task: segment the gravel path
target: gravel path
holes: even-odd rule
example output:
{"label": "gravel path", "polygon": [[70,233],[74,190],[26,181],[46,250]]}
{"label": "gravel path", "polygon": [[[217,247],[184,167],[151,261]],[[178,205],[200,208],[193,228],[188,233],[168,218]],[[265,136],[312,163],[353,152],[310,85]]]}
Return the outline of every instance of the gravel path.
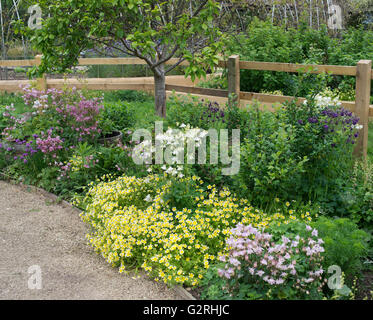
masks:
{"label": "gravel path", "polygon": [[[135,275],[127,275],[119,274],[117,269],[113,268],[86,243],[85,236],[87,228],[75,211],[53,203],[42,195],[27,191],[20,187],[0,181],[0,299],[84,299],[116,299],[131,300],[154,299],[165,300],[182,299],[174,291],[143,276],[134,280]],[[29,279],[36,276],[35,269],[28,270],[32,266],[40,266],[42,289],[29,289],[29,283],[36,283]]]}

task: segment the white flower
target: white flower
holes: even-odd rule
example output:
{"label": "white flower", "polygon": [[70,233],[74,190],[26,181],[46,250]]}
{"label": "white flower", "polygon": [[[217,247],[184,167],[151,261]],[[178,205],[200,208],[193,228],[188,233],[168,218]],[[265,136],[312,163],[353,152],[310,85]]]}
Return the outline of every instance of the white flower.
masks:
{"label": "white flower", "polygon": [[172,174],[173,172],[173,168],[171,167],[169,167],[166,171],[167,174]]}
{"label": "white flower", "polygon": [[364,126],[362,125],[356,124],[358,125],[353,126],[355,125],[352,125],[352,129],[360,130],[363,129]]}
{"label": "white flower", "polygon": [[153,201],[151,196],[150,195],[149,193],[144,200],[144,201],[148,202],[152,202]]}

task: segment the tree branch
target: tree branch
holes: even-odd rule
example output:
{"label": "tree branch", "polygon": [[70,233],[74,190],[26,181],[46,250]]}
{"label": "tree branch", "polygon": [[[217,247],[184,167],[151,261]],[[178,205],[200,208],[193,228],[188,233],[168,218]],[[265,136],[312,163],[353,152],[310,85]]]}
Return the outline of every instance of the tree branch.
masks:
{"label": "tree branch", "polygon": [[180,60],[178,62],[167,69],[166,68],[165,74],[166,74],[171,71],[173,70],[183,62],[187,59],[185,58],[180,58]]}

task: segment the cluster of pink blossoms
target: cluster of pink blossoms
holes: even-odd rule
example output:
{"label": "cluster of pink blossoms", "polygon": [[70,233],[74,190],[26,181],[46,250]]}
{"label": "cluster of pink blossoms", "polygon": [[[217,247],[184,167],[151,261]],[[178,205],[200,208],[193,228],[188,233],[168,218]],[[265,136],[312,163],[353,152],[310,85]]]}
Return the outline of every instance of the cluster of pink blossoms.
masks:
{"label": "cluster of pink blossoms", "polygon": [[36,139],[36,143],[37,147],[42,153],[46,154],[50,154],[53,158],[57,158],[57,151],[63,149],[63,141],[60,137],[60,136],[53,137],[53,131],[54,130],[50,129],[46,133],[42,132],[41,137]]}
{"label": "cluster of pink blossoms", "polygon": [[94,136],[100,133],[101,131],[98,127],[99,122],[97,120],[100,113],[103,108],[103,106],[100,99],[95,98],[95,99],[88,100],[81,96],[80,101],[62,106],[55,107],[57,112],[61,117],[59,124],[64,126],[68,126],[81,137],[88,136]]}
{"label": "cluster of pink blossoms", "polygon": [[310,234],[308,239],[301,238],[298,234],[293,240],[283,236],[280,242],[275,242],[272,235],[268,233],[263,233],[250,225],[246,226],[239,224],[232,231],[232,236],[227,240],[227,244],[230,250],[228,255],[219,257],[219,260],[226,263],[225,268],[218,270],[219,276],[229,280],[234,278],[239,279],[249,274],[253,283],[258,283],[267,284],[273,286],[290,285],[296,289],[309,294],[308,286],[313,283],[321,284],[323,271],[321,264],[322,259],[321,254],[324,250],[323,245],[323,240],[316,238],[318,233],[309,226],[306,227]]}
{"label": "cluster of pink blossoms", "polygon": [[68,137],[70,143],[75,144],[91,138],[96,138],[100,135],[101,131],[99,127],[99,115],[103,108],[102,102],[102,98],[98,98],[88,99],[84,97],[82,93],[75,88],[68,90],[49,89],[45,91],[40,91],[28,85],[23,88],[23,98],[26,104],[32,108],[32,116],[38,116],[42,117],[43,121],[48,121],[65,130],[64,136]]}
{"label": "cluster of pink blossoms", "polygon": [[25,103],[26,104],[33,107],[36,111],[40,111],[43,109],[47,109],[50,104],[56,106],[59,102],[60,104],[62,99],[64,91],[53,88],[45,91],[40,91],[35,88],[32,88],[30,84],[25,86],[21,86],[23,93],[22,97]]}

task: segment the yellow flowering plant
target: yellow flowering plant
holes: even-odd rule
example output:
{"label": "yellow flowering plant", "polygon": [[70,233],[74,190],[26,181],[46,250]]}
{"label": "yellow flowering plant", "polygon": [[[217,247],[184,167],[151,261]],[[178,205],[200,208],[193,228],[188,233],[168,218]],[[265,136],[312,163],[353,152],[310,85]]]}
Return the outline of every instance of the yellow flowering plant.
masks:
{"label": "yellow flowering plant", "polygon": [[91,245],[114,267],[120,267],[119,272],[124,272],[127,267],[140,267],[157,281],[162,281],[168,284],[183,284],[187,286],[197,286],[210,266],[210,262],[215,262],[218,256],[227,253],[226,240],[230,235],[232,228],[239,223],[246,225],[250,224],[260,229],[265,229],[271,222],[285,223],[298,219],[295,214],[284,215],[280,213],[269,215],[260,210],[253,207],[244,199],[239,199],[226,188],[218,190],[215,185],[210,185],[204,188],[202,180],[196,176],[179,179],[179,182],[194,187],[195,196],[194,200],[195,206],[187,208],[177,208],[172,206],[172,202],[168,196],[172,187],[173,181],[164,176],[151,175],[144,178],[140,178],[123,176],[110,182],[104,182],[91,186],[83,202],[85,210],[81,215],[82,219],[92,227],[92,231],[87,237]]}

